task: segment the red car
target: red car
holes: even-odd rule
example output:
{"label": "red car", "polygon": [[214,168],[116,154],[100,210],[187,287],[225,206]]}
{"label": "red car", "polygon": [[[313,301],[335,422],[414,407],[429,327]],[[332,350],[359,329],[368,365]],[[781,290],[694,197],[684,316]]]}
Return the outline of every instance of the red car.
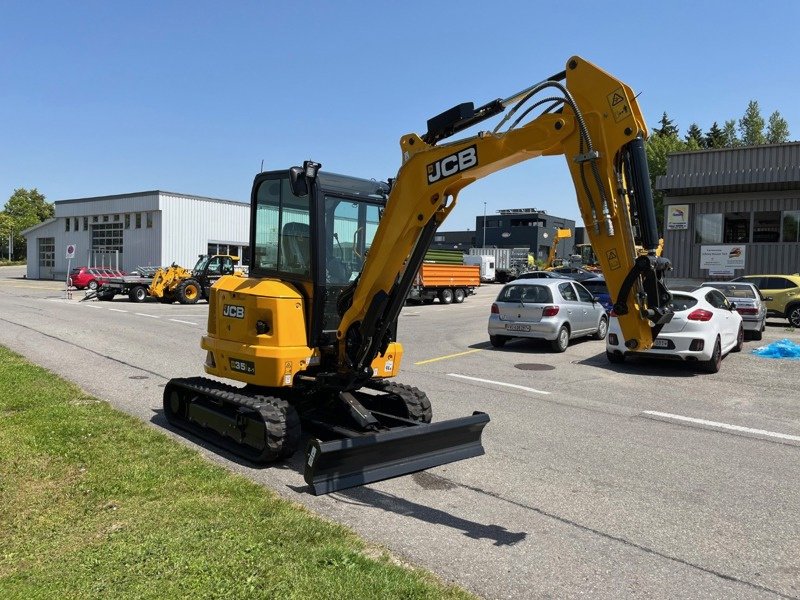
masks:
{"label": "red car", "polygon": [[96,290],[107,278],[125,276],[124,272],[112,269],[100,268],[78,267],[70,271],[69,284],[79,290],[87,289]]}

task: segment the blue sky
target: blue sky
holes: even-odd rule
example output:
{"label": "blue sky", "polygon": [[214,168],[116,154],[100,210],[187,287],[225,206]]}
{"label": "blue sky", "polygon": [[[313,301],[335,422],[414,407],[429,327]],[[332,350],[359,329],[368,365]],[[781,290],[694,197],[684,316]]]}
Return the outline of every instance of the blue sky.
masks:
{"label": "blue sky", "polygon": [[[510,95],[560,70],[571,55],[580,54],[628,83],[637,93],[649,127],[654,127],[665,110],[683,132],[695,120],[705,132],[714,120],[740,119],[750,99],[758,100],[764,118],[777,109],[788,122],[792,139],[800,139],[800,79],[794,49],[800,13],[799,2],[771,1],[757,7],[751,2],[574,2],[563,4],[528,2],[294,2],[0,2],[0,205],[19,187],[37,188],[50,200],[158,189],[245,201],[263,159],[265,170],[285,168],[311,158],[334,172],[384,179],[394,176],[400,164],[399,139],[404,133],[425,131],[427,119],[462,101],[480,103]],[[537,159],[498,173],[465,189],[443,230],[474,229],[476,215],[502,208],[534,207],[579,221],[578,207],[563,157]]]}

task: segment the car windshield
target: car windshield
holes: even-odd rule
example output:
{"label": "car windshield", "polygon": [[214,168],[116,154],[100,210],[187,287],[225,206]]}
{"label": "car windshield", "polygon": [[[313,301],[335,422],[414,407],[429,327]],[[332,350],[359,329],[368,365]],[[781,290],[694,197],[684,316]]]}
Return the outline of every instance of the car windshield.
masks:
{"label": "car windshield", "polygon": [[583,281],[582,283],[588,290],[594,294],[609,294],[609,292],[606,283],[603,281]]}
{"label": "car windshield", "polygon": [[742,298],[753,299],[756,297],[752,287],[747,284],[721,283],[714,283],[710,284],[704,284],[704,287],[711,287],[720,291],[728,298]]}
{"label": "car windshield", "polygon": [[673,293],[672,299],[670,303],[670,307],[676,312],[684,311],[689,309],[696,305],[698,301],[697,299],[691,296]]}
{"label": "car windshield", "polygon": [[552,303],[552,294],[550,288],[544,285],[507,285],[500,293],[497,299],[498,302],[535,303]]}

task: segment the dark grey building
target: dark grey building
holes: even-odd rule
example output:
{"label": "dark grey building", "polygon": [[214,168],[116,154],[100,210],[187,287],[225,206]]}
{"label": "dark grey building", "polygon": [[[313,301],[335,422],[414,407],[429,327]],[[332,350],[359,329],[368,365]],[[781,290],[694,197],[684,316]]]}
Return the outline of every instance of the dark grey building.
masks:
{"label": "dark grey building", "polygon": [[466,250],[471,247],[526,248],[540,260],[546,259],[558,228],[571,229],[573,238],[561,239],[557,252],[558,257],[568,257],[573,251],[575,228],[575,221],[550,215],[541,210],[524,209],[502,209],[491,215],[481,215],[476,217],[476,227],[474,232],[469,231],[437,232],[431,247],[438,249],[452,249],[457,248]]}
{"label": "dark grey building", "polygon": [[690,278],[724,277],[758,273],[772,274],[800,272],[800,142],[791,143],[671,154],[668,158],[666,174],[657,178],[656,189],[664,192],[664,255],[672,260],[675,277]]}

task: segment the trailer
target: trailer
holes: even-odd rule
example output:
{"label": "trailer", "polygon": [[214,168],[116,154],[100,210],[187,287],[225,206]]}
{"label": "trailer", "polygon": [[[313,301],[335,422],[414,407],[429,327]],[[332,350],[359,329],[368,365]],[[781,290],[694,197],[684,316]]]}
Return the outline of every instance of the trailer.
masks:
{"label": "trailer", "polygon": [[480,266],[476,265],[423,263],[418,272],[409,292],[408,299],[427,304],[433,303],[437,297],[442,304],[459,303],[463,302],[466,297],[475,293],[475,288],[480,287]]}
{"label": "trailer", "polygon": [[149,288],[153,281],[155,273],[161,267],[139,267],[135,271],[125,276],[106,278],[94,294],[89,294],[83,299],[87,300],[96,296],[99,301],[112,301],[116,295],[123,295],[128,296],[129,300],[133,302],[144,302],[149,296]]}
{"label": "trailer", "polygon": [[480,276],[481,282],[494,282],[496,278],[495,260],[493,256],[481,255],[464,255],[463,259],[464,265],[478,265],[480,268]]}

